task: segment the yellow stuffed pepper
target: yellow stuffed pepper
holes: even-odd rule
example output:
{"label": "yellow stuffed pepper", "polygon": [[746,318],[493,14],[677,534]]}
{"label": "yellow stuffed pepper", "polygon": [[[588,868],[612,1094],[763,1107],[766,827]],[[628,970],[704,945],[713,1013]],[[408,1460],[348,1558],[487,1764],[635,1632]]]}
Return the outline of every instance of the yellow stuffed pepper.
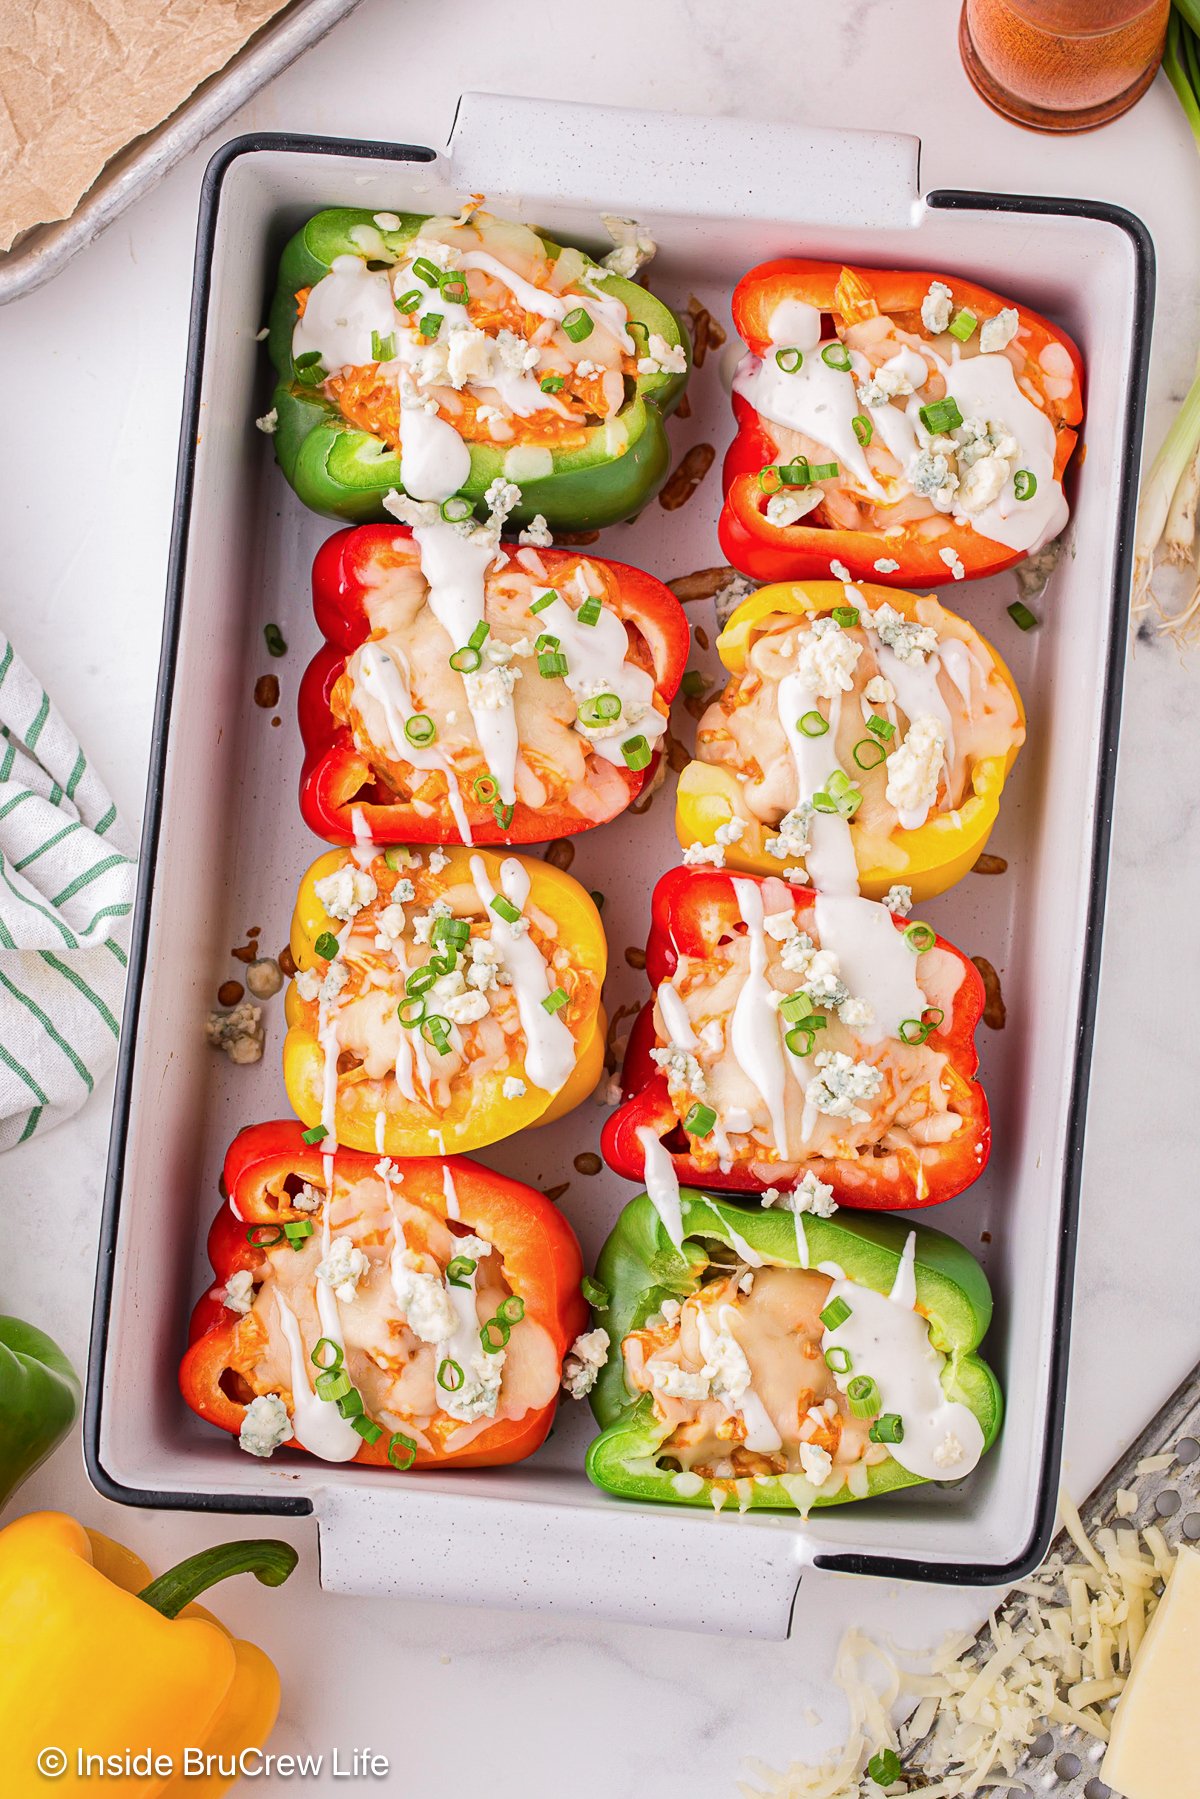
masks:
{"label": "yellow stuffed pepper", "polygon": [[812,581],[764,586],[736,608],[716,644],[731,679],[699,721],[696,754],[678,784],[676,828],[687,861],[707,861],[831,887],[844,870],[825,880],[811,858],[814,815],[838,816],[847,821],[860,890],[879,900],[894,886],[908,887],[918,903],[946,890],[972,867],[985,846],[998,813],[1001,791],[1025,735],[1024,711],[1013,678],[995,650],[973,627],[934,599],[871,584]]}
{"label": "yellow stuffed pepper", "polygon": [[603,1063],[605,1021],[600,999],[607,949],[597,907],[575,879],[540,860],[467,848],[334,849],[316,860],[300,884],[289,945],[297,972],[287,994],[284,1076],[290,1103],[308,1128],[306,1141],[401,1157],[465,1153],[567,1113],[595,1088]]}
{"label": "yellow stuffed pepper", "polygon": [[[275,1541],[244,1541],[221,1546],[194,1556],[154,1582],[138,1556],[60,1513],[29,1514],[0,1531],[0,1639],[7,1647],[4,1681],[0,1684],[0,1790],[10,1799],[24,1799],[37,1793],[82,1794],[111,1788],[149,1799],[214,1799],[234,1784],[241,1752],[264,1745],[277,1717],[281,1689],[275,1667],[255,1645],[235,1639],[193,1599],[218,1580],[249,1571],[266,1585],[278,1585],[289,1576],[298,1558],[288,1545]],[[136,1755],[143,1759],[125,1775],[125,1757]]]}

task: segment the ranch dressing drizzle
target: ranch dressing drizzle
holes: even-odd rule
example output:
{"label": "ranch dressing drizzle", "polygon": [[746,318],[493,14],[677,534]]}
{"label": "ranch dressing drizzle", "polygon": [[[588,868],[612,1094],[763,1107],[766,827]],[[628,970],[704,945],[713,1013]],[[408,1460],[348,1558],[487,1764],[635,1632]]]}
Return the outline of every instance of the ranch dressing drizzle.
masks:
{"label": "ranch dressing drizzle", "polygon": [[694,1030],[685,1004],[677,988],[669,981],[665,981],[658,988],[657,997],[660,1010],[669,1041],[688,1051],[695,1051],[699,1046],[699,1040]]}
{"label": "ranch dressing drizzle", "polygon": [[683,1226],[679,1183],[671,1156],[650,1126],[642,1126],[635,1133],[643,1149],[645,1190],[660,1218],[671,1242],[676,1249],[683,1249]]}
{"label": "ranch dressing drizzle", "polygon": [[572,295],[561,296],[533,285],[485,251],[468,251],[458,259],[463,270],[476,270],[492,277],[508,288],[523,309],[558,323],[572,310],[580,306],[596,324],[600,324],[617,338],[623,351],[633,355],[636,345],[626,329],[627,311],[618,299],[589,292],[586,296]]}
{"label": "ranch dressing drizzle", "polygon": [[925,1479],[959,1479],[975,1467],[984,1448],[982,1429],[974,1413],[964,1405],[946,1398],[940,1379],[944,1359],[931,1345],[927,1321],[916,1309],[915,1232],[909,1232],[890,1295],[885,1296],[852,1281],[836,1277],[827,1302],[840,1297],[851,1309],[843,1324],[822,1334],[822,1350],[840,1346],[850,1352],[851,1370],[833,1377],[843,1393],[852,1377],[868,1374],[878,1382],[883,1411],[897,1413],[904,1422],[903,1442],[887,1445],[891,1456],[906,1470]]}
{"label": "ranch dressing drizzle", "polygon": [[[298,1438],[305,1449],[327,1462],[342,1463],[354,1459],[363,1441],[339,1412],[336,1403],[320,1400],[309,1385],[308,1364],[297,1319],[277,1287],[274,1295],[279,1324],[288,1348],[293,1406],[293,1421]],[[322,1334],[341,1344],[340,1323],[337,1319],[336,1299],[330,1294],[333,1305],[334,1330],[330,1331],[325,1311],[321,1312]],[[320,1307],[322,1283],[317,1282],[317,1300]]]}
{"label": "ranch dressing drizzle", "polygon": [[351,821],[354,839],[352,854],[356,866],[361,870],[367,870],[375,857],[375,846],[361,808],[357,806],[351,806]]}
{"label": "ranch dressing drizzle", "polygon": [[[622,712],[609,728],[583,730],[576,722],[576,728],[597,754],[620,768],[626,766],[620,746],[636,731],[652,744],[667,731],[667,717],[653,706],[655,683],[649,674],[627,659],[629,645],[625,625],[609,607],[603,607],[595,625],[580,624],[575,610],[560,595],[536,615],[539,631],[558,637],[569,667],[562,680],[570,693],[582,699],[601,691],[615,694],[622,702]],[[554,589],[542,589],[534,599],[543,598]]]}
{"label": "ranch dressing drizzle", "polygon": [[443,1165],[442,1174],[443,1190],[446,1208],[447,1217],[457,1221],[461,1218],[458,1196],[451,1170],[448,1166]]}
{"label": "ranch dressing drizzle", "polygon": [[418,769],[436,770],[446,778],[449,805],[462,841],[469,845],[473,840],[456,775],[447,757],[433,745],[412,745],[405,736],[404,726],[414,715],[407,660],[398,642],[393,639],[386,644],[374,641],[363,644],[357,654],[358,665],[355,685],[381,708],[390,750],[395,757]]}
{"label": "ranch dressing drizzle", "polygon": [[1018,444],[1017,466],[1028,470],[1036,477],[1037,487],[1031,499],[1017,500],[1011,476],[996,500],[967,519],[973,529],[1013,550],[1030,551],[1041,547],[1067,524],[1068,510],[1060,484],[1054,477],[1056,432],[1047,415],[1020,390],[1011,360],[999,353],[961,357],[956,350],[950,365],[935,356],[946,383],[947,395],[955,400],[964,419],[981,418],[1003,424]]}
{"label": "ranch dressing drizzle", "polygon": [[815,902],[815,919],[820,946],[837,954],[841,977],[852,994],[870,1003],[875,1016],[871,1025],[855,1026],[855,1035],[865,1042],[877,1042],[884,1036],[897,1037],[903,1020],[919,1019],[928,1002],[916,979],[917,958],[895,924],[891,913],[879,903],[854,895],[834,895],[818,891]]}
{"label": "ranch dressing drizzle", "polygon": [[[782,1448],[782,1440],[768,1411],[751,1385],[735,1403],[725,1401],[728,1411],[742,1416],[746,1426],[745,1447],[750,1450],[761,1453],[772,1453]],[[700,1348],[706,1363],[710,1363],[718,1351],[718,1333],[702,1306],[697,1311],[697,1323]],[[736,1308],[728,1303],[719,1307],[720,1328],[737,1341],[731,1322],[736,1318]]]}
{"label": "ranch dressing drizzle", "polygon": [[293,360],[316,351],[328,373],[374,362],[372,332],[385,339],[396,328],[397,319],[388,272],[369,270],[364,259],[351,253],[335,257],[327,274],[311,287],[303,316],[297,320],[293,334]]}
{"label": "ranch dressing drizzle", "polygon": [[780,1015],[770,1001],[773,990],[766,978],[767,957],[763,925],[764,912],[761,891],[757,883],[735,877],[732,883],[742,919],[748,929],[749,969],[734,1008],[730,1029],[730,1045],[736,1061],[760,1095],[768,1111],[772,1145],[784,1160],[788,1153],[784,1090],[787,1072],[780,1033]]}
{"label": "ranch dressing drizzle", "polygon": [[[830,747],[834,738],[833,730],[813,739],[797,728],[799,719],[818,708],[816,694],[793,672],[779,681],[776,700],[777,712],[796,769],[798,806],[810,802],[814,794],[823,790],[837,762]],[[848,820],[839,815],[814,812],[808,821],[809,849],[804,858],[812,885],[826,891],[852,893],[858,892],[857,868]]]}
{"label": "ranch dressing drizzle", "polygon": [[[552,1094],[559,1092],[574,1068],[576,1057],[574,1037],[559,1012],[547,1012],[541,1002],[553,991],[555,984],[542,954],[524,929],[519,932],[490,907],[496,895],[481,856],[473,855],[470,863],[472,879],[491,925],[492,939],[511,981],[526,1042],[525,1073],[536,1086]],[[500,884],[506,898],[521,911],[529,897],[530,879],[522,865],[513,858],[505,858],[500,867]]]}
{"label": "ranch dressing drizzle", "polygon": [[[332,1189],[332,1152],[338,1148],[337,1118],[337,1065],[340,1053],[336,1024],[337,999],[325,997],[324,982],[318,996],[318,1042],[323,1058],[322,1101],[321,1122],[325,1133],[322,1139],[327,1188]],[[353,919],[345,924],[337,935],[337,952],[329,964],[330,969],[340,956],[344,945],[353,930]]]}

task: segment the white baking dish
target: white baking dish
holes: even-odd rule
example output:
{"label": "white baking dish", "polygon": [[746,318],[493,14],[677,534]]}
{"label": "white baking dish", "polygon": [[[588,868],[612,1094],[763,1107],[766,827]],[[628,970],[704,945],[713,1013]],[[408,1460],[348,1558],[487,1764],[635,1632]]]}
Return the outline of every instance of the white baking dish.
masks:
{"label": "white baking dish", "polygon": [[[1101,204],[956,193],[916,197],[916,140],[467,96],[448,152],[265,136],[228,144],[211,164],[204,190],[157,723],[88,1386],[87,1456],[96,1486],[125,1503],[318,1516],[324,1584],[335,1589],[546,1607],[683,1626],[783,1635],[805,1565],[959,1582],[996,1583],[1033,1566],[1048,1539],[1057,1485],[1074,1239],[1116,741],[1132,521],[1152,287],[1152,252],[1141,224]],[[1074,334],[1087,361],[1087,456],[1074,475],[1070,548],[1048,594],[1043,629],[1024,637],[1004,614],[1016,591],[1012,574],[943,593],[994,636],[1015,669],[1031,724],[992,845],[1010,864],[1003,878],[970,877],[924,911],[948,937],[1000,969],[1010,1018],[1003,1034],[980,1032],[996,1142],[988,1173],[968,1194],[925,1216],[983,1255],[998,1294],[989,1352],[1008,1393],[1008,1425],[999,1444],[967,1483],[813,1515],[702,1515],[617,1501],[587,1484],[581,1458],[593,1426],[586,1407],[566,1405],[551,1439],[533,1460],[510,1470],[400,1476],[285,1455],[263,1464],[196,1420],[178,1398],[174,1380],[190,1306],[208,1278],[203,1252],[224,1147],[242,1124],[288,1114],[279,1069],[283,1001],[270,1002],[268,1056],[256,1069],[235,1068],[205,1047],[201,1021],[251,924],[269,952],[284,944],[297,878],[321,847],[303,828],[295,802],[301,753],[293,715],[298,678],[318,642],[307,593],[312,554],[333,526],[303,510],[250,422],[270,404],[259,330],[285,237],[319,206],[346,203],[434,213],[481,189],[493,207],[595,245],[601,210],[639,217],[661,244],[651,283],[673,304],[697,294],[726,325],[732,285],[755,261],[788,252],[962,273],[1047,313]],[[622,952],[645,941],[652,880],[677,859],[668,797],[578,840],[572,872],[607,894],[611,1009],[645,998],[645,981]],[[545,1187],[570,1182],[561,1204],[592,1255],[630,1192],[611,1174],[580,1175],[573,1158],[596,1147],[602,1110],[590,1103],[557,1125],[504,1143],[481,1158]],[[688,505],[607,530],[596,549],[669,577],[716,562],[717,468]],[[729,441],[732,417],[712,359],[692,382],[692,418],[671,425],[676,447]],[[251,702],[256,676],[282,676],[281,728]],[[268,664],[261,631],[279,622],[290,654]],[[711,602],[688,610],[712,639]]]}

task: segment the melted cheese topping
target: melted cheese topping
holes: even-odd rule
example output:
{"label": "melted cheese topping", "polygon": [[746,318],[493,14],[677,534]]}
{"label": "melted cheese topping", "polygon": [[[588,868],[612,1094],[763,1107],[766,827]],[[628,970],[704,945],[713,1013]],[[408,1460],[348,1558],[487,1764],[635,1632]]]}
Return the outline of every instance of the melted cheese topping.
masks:
{"label": "melted cheese topping", "polygon": [[[347,1461],[364,1441],[316,1389],[320,1371],[310,1359],[320,1337],[342,1348],[344,1372],[361,1395],[366,1415],[390,1431],[402,1431],[424,1449],[453,1453],[498,1419],[518,1419],[550,1402],[558,1388],[559,1368],[553,1340],[529,1315],[511,1325],[507,1341],[493,1356],[483,1349],[479,1333],[511,1293],[497,1250],[465,1224],[454,1227],[438,1208],[406,1194],[403,1177],[393,1164],[381,1162],[374,1175],[347,1180],[329,1165],[330,1186],[315,1193],[316,1208],[293,1216],[314,1219],[318,1227],[297,1251],[288,1242],[267,1251],[250,1308],[236,1326],[229,1364],[251,1395],[277,1395],[286,1403],[298,1443],[324,1461]],[[354,1280],[339,1299],[328,1280],[331,1257],[354,1266]],[[457,1256],[476,1265],[450,1282],[446,1271]]]}

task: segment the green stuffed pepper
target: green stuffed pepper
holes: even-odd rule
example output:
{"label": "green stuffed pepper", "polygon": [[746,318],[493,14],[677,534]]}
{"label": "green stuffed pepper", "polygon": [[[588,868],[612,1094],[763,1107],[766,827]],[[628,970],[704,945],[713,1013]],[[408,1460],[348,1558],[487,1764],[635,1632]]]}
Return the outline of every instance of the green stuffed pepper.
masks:
{"label": "green stuffed pepper", "polygon": [[77,1412],[81,1389],[73,1367],[58,1346],[41,1331],[15,1318],[0,1316],[0,1507],[53,1450],[69,1430]]}
{"label": "green stuffed pepper", "polygon": [[809,1509],[879,1495],[928,1480],[956,1480],[968,1474],[998,1434],[1003,1404],[995,1376],[975,1352],[989,1322],[993,1302],[985,1275],[968,1251],[940,1232],[882,1215],[836,1213],[827,1217],[775,1209],[754,1213],[684,1188],[675,1237],[645,1193],[627,1205],[601,1252],[596,1273],[608,1302],[593,1321],[608,1331],[613,1345],[590,1396],[602,1433],[589,1447],[587,1470],[595,1484],[620,1496],[720,1508],[730,1499],[741,1507]]}
{"label": "green stuffed pepper", "polygon": [[277,461],[302,500],[318,512],[356,522],[386,520],[385,496],[394,490],[417,502],[452,503],[447,519],[488,518],[507,483],[521,490],[505,507],[516,523],[578,531],[630,518],[659,490],[669,469],[664,420],[683,394],[689,367],[688,339],[677,317],[647,290],[524,226],[469,211],[457,219],[334,207],[313,216],[284,248],[270,322],[270,354],[279,376],[272,420]]}

